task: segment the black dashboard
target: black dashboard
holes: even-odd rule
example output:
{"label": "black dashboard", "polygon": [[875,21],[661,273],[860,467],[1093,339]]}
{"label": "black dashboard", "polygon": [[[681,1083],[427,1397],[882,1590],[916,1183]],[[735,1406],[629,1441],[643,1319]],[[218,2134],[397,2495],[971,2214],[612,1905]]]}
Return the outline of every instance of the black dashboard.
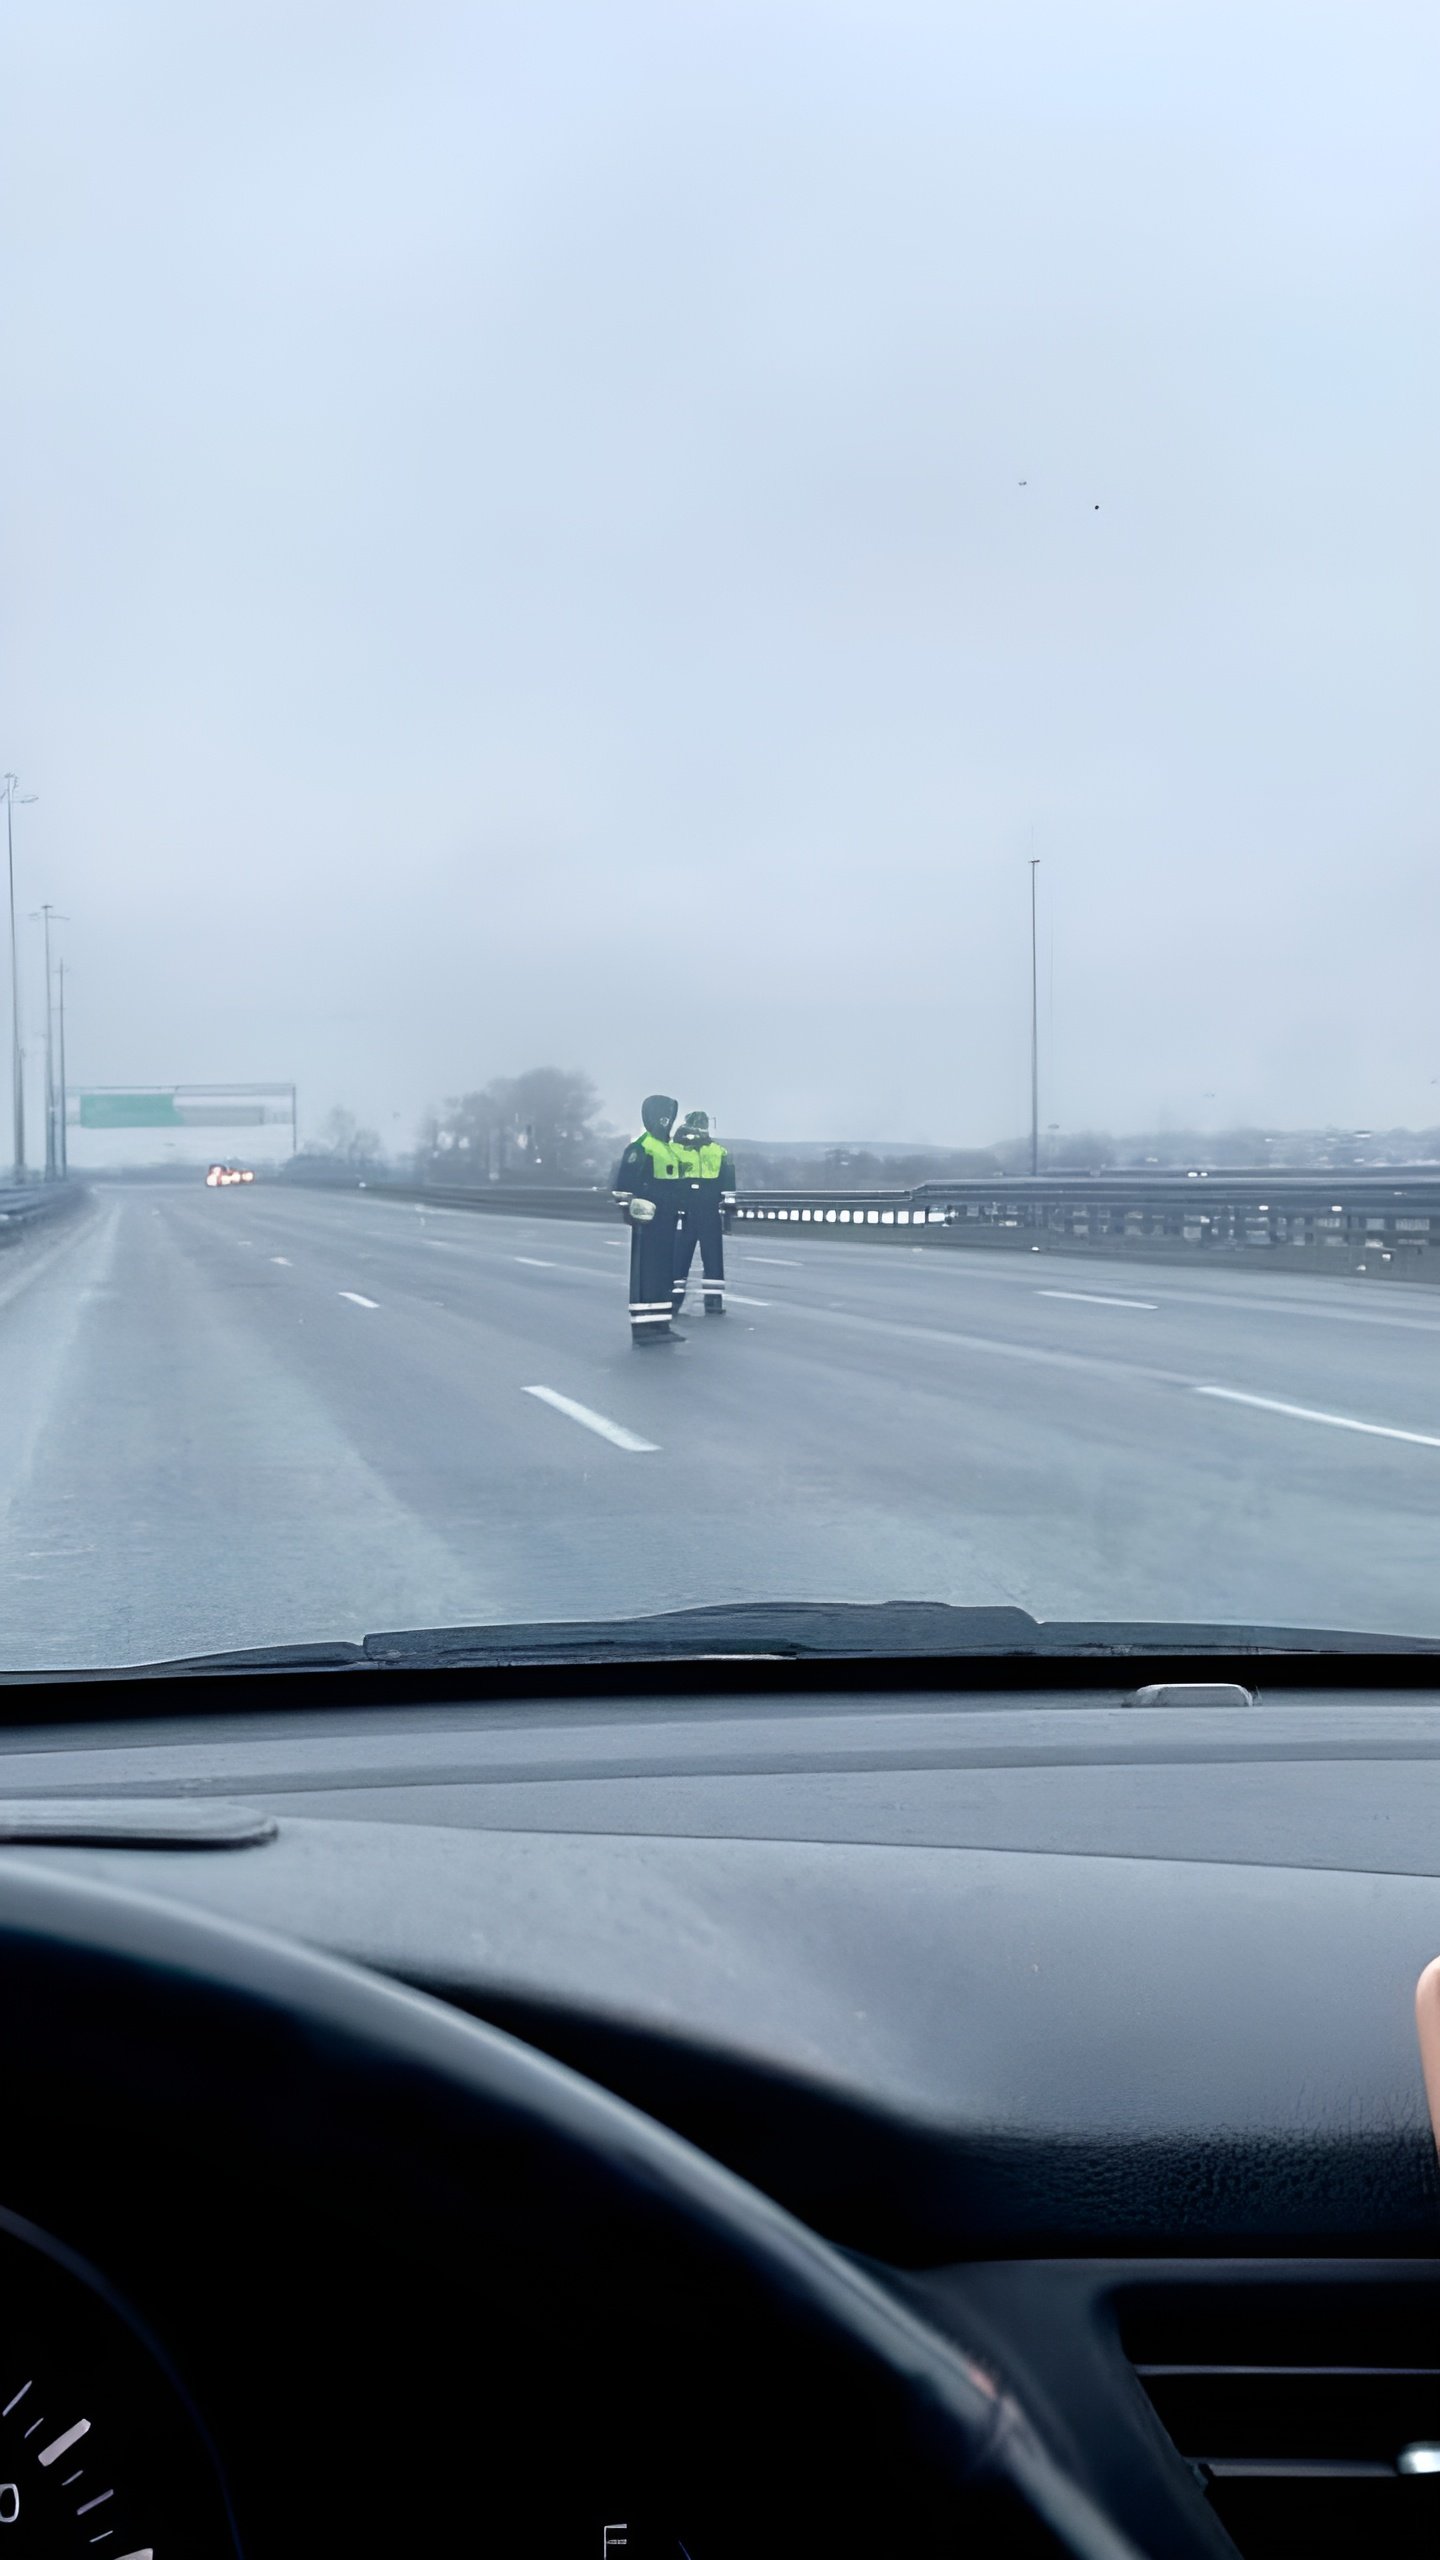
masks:
{"label": "black dashboard", "polygon": [[[751,1694],[421,1700],[278,1709],[217,1699],[217,1713],[11,1726],[3,1741],[5,1799],[31,1826],[0,1869],[89,1879],[342,1958],[498,2028],[631,2104],[773,2199],[931,2325],[981,2351],[1140,2550],[1241,2550],[1429,2547],[1440,2512],[1423,2448],[1440,2474],[1440,2302],[1432,2288],[1440,2190],[1414,2043],[1414,1982],[1440,1945],[1440,1691],[1293,1686],[1237,1704],[1090,1686],[1082,1693],[795,1694],[757,1668]],[[150,2331],[234,2479],[238,2394],[233,2365],[187,2275],[149,2282],[128,2236],[53,2197],[0,2191],[0,2202],[81,2255]],[[317,2366],[355,2312],[353,2255],[326,2242],[307,2300]],[[759,2545],[754,2510],[726,2529],[674,2526],[692,2560]],[[244,2549],[290,2548],[257,2530],[274,2487],[237,2497]],[[197,2160],[197,2210],[208,2225],[215,2197]],[[653,2438],[626,2476],[666,2468]],[[125,2540],[97,2543],[98,2560],[129,2560]],[[573,2521],[577,2551],[600,2511]]]}

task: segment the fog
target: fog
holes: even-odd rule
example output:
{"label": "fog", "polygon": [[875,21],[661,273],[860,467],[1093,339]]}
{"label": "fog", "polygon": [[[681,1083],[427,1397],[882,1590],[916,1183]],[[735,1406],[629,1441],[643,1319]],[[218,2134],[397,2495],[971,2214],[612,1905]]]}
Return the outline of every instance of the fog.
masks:
{"label": "fog", "polygon": [[[3,758],[40,801],[15,813],[21,915],[49,897],[68,916],[71,1081],[298,1078],[303,1130],[339,1102],[404,1146],[430,1102],[547,1059],[589,1070],[618,1122],[656,1085],[755,1135],[983,1143],[1028,1120],[1029,858],[1039,858],[1042,1118],[1063,1128],[1439,1119],[1437,769],[1436,14],[1430,6],[965,0],[513,1],[24,1],[8,15]],[[25,922],[28,1008],[39,1006],[36,929]]]}

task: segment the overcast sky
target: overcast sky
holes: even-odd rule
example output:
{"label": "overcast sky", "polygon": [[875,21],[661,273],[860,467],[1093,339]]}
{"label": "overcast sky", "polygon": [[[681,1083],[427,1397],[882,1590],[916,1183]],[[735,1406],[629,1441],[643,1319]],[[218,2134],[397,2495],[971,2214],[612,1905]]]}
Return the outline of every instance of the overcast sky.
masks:
{"label": "overcast sky", "polygon": [[751,1135],[987,1140],[1028,1120],[1028,868],[1040,856],[1043,1120],[1060,1124],[1440,1121],[1436,132],[1440,12],[1391,0],[995,0],[19,0],[6,17],[5,665],[0,754],[41,801],[16,813],[21,911],[49,896],[70,915],[72,1081],[298,1078],[304,1124],[339,1101],[404,1145],[427,1102],[543,1060],[589,1067],[618,1123],[657,1085]]}

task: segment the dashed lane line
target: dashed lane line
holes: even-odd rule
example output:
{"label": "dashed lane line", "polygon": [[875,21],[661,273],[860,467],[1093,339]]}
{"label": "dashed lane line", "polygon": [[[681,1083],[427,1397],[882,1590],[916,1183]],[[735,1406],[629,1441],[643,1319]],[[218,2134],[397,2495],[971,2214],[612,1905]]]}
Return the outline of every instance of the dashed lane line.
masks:
{"label": "dashed lane line", "polygon": [[606,1285],[610,1285],[613,1266],[592,1266],[566,1262],[540,1261],[537,1257],[511,1256],[512,1261],[529,1262],[532,1267],[553,1271],[565,1276],[575,1276],[597,1279]]}
{"label": "dashed lane line", "polygon": [[341,1290],[338,1294],[343,1299],[369,1310],[377,1310],[380,1303],[365,1295],[349,1290]]}
{"label": "dashed lane line", "polygon": [[726,1300],[728,1304],[753,1308],[767,1308],[772,1303],[735,1292],[727,1287]]}
{"label": "dashed lane line", "polygon": [[290,1257],[277,1254],[270,1257],[272,1264],[284,1267],[291,1267]]}
{"label": "dashed lane line", "polygon": [[1255,1394],[1214,1385],[1198,1385],[1194,1391],[1200,1395],[1358,1433],[1436,1448],[1440,1448],[1440,1435],[1366,1421]]}
{"label": "dashed lane line", "polygon": [[1055,1289],[1041,1289],[1036,1293],[1045,1298],[1117,1307],[1130,1307],[1157,1312],[1158,1303],[1096,1293]]}
{"label": "dashed lane line", "polygon": [[647,1440],[605,1416],[545,1385],[530,1385],[523,1390],[619,1448],[632,1453],[655,1453],[660,1445]]}

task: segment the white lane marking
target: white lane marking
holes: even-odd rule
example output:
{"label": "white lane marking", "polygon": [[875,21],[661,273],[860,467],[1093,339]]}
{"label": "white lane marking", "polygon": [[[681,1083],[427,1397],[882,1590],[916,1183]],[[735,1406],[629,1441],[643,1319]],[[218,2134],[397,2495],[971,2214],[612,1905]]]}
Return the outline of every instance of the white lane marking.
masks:
{"label": "white lane marking", "polygon": [[363,1294],[348,1290],[342,1290],[338,1293],[341,1298],[367,1309],[374,1310],[378,1309],[378,1302]]}
{"label": "white lane marking", "polygon": [[729,1304],[755,1308],[766,1308],[772,1303],[737,1293],[727,1287],[726,1297]]}
{"label": "white lane marking", "polygon": [[152,2546],[146,2546],[122,2555],[117,2555],[117,2560],[154,2560],[154,2552]]}
{"label": "white lane marking", "polygon": [[1347,1429],[1440,1447],[1440,1437],[1366,1422],[1210,1384],[1178,1370],[1106,1354],[1054,1348],[1027,1341],[873,1317],[836,1304],[811,1302],[806,1310],[812,1319],[832,1313],[840,1326],[896,1339],[932,1343],[997,1359],[1111,1380],[1127,1387],[1138,1385],[1176,1389],[1230,1400]]}
{"label": "white lane marking", "polygon": [[1143,1301],[1095,1293],[1056,1289],[1041,1289],[1036,1293],[1046,1298],[1121,1307],[1132,1307],[1153,1311],[1157,1310],[1158,1302]]}
{"label": "white lane marking", "polygon": [[42,2467],[48,2467],[90,2431],[90,2420],[82,2418],[38,2453],[38,2461]]}
{"label": "white lane marking", "polygon": [[276,1265],[284,1267],[291,1267],[290,1258],[279,1254],[270,1257],[271,1262]]}
{"label": "white lane marking", "polygon": [[[108,2489],[75,2509],[77,2518],[92,2511],[110,2500],[114,2494],[113,2489]],[[73,2477],[80,2477],[79,2473]]]}
{"label": "white lane marking", "polygon": [[[1403,1310],[1336,1302],[1352,1295],[1348,1275],[1276,1274],[1262,1294],[1247,1294],[1239,1274],[1198,1274],[1184,1266],[1166,1265],[1167,1309],[1179,1306],[1247,1313],[1259,1312],[1285,1319],[1326,1322],[1410,1332],[1440,1332],[1440,1319],[1415,1309]],[[923,1247],[910,1250],[929,1255],[933,1266],[957,1276],[1023,1289],[1034,1281],[1028,1260],[1003,1258],[982,1248],[933,1252]],[[1293,1296],[1290,1290],[1305,1287],[1307,1276],[1321,1300]],[[1375,1284],[1356,1280],[1353,1293],[1361,1295]],[[1209,1277],[1215,1286],[1196,1285]]]}
{"label": "white lane marking", "polygon": [[622,1449],[632,1452],[655,1452],[658,1446],[578,1402],[544,1385],[530,1385],[523,1390]]}
{"label": "white lane marking", "polygon": [[748,1252],[743,1256],[747,1265],[765,1264],[773,1267],[801,1269],[805,1267],[802,1261],[796,1258],[771,1256]]}
{"label": "white lane marking", "polygon": [[552,1269],[557,1266],[552,1262],[523,1254],[514,1254],[511,1258],[514,1262],[535,1268]]}
{"label": "white lane marking", "polygon": [[23,2398],[32,2386],[31,2382],[27,2381],[0,2413],[0,2417],[7,2417]]}
{"label": "white lane marking", "polygon": [[1366,1421],[1259,1395],[1212,1385],[1198,1385],[1194,1390],[1197,1394],[1359,1433],[1421,1445],[1440,1448],[1440,1434],[1432,1434]]}

